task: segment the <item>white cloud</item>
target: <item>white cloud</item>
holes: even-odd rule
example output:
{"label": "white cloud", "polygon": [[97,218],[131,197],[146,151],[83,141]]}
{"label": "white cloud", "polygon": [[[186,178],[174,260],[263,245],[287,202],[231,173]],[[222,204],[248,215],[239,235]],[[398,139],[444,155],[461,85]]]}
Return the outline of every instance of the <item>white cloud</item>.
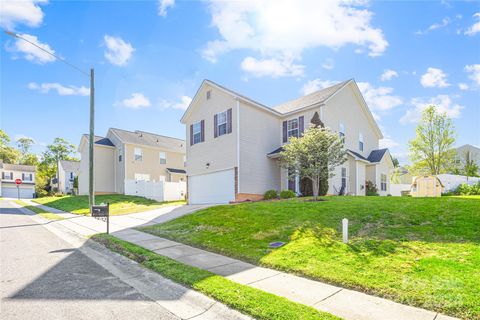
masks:
{"label": "white cloud", "polygon": [[402,99],[398,96],[392,94],[394,89],[390,87],[376,87],[371,84],[367,82],[357,82],[358,86],[364,97],[367,104],[372,111],[376,111],[381,112],[389,110],[398,106],[403,103]]}
{"label": "white cloud", "polygon": [[89,96],[89,88],[83,86],[79,87],[71,85],[69,86],[64,86],[58,83],[46,83],[38,84],[34,82],[28,83],[28,88],[32,90],[36,90],[42,93],[47,93],[52,90],[56,91],[58,95],[65,96],[72,95],[85,96]]}
{"label": "white cloud", "polygon": [[414,33],[418,35],[423,35],[435,30],[446,27],[450,22],[450,18],[447,17],[443,19],[442,20],[440,23],[435,23],[429,26],[427,29],[423,30],[419,30]]}
{"label": "white cloud", "polygon": [[[31,61],[35,63],[42,64],[55,61],[57,59],[31,44],[21,39],[17,38],[12,46],[8,46],[7,49],[8,51],[16,53],[21,53],[25,59]],[[48,44],[40,42],[37,37],[32,35],[26,34],[19,34],[19,36],[29,41],[55,55],[55,50],[52,49]]]}
{"label": "white cloud", "polygon": [[407,111],[404,116],[400,120],[400,124],[416,123],[421,117],[423,110],[430,105],[435,105],[438,111],[442,113],[446,113],[448,117],[455,118],[459,118],[461,114],[461,111],[464,107],[456,103],[454,103],[451,97],[447,95],[438,95],[427,100],[420,98],[413,98],[411,101],[412,108]]}
{"label": "white cloud", "polygon": [[306,82],[303,86],[301,90],[301,94],[306,95],[312,93],[321,89],[332,86],[338,83],[338,81],[326,80],[317,79],[313,79]]}
{"label": "white cloud", "polygon": [[447,80],[447,75],[441,70],[442,69],[429,67],[426,73],[422,76],[420,81],[423,87],[435,87],[444,88],[449,86],[450,85]]}
{"label": "white cloud", "polygon": [[43,22],[44,14],[39,4],[45,4],[49,1],[41,0],[25,0],[21,1],[7,0],[2,0],[0,7],[0,26],[6,29],[13,30],[16,26],[20,24],[24,24],[30,27],[37,27]]}
{"label": "white cloud", "polygon": [[469,72],[469,78],[475,82],[476,84],[480,86],[480,64],[474,64],[472,65],[467,65],[465,66],[465,70],[468,74]]}
{"label": "white cloud", "polygon": [[324,63],[322,64],[322,68],[326,69],[327,70],[332,70],[334,67],[334,60],[332,59],[326,59]]}
{"label": "white cloud", "polygon": [[105,58],[111,63],[118,66],[122,66],[126,65],[127,61],[131,58],[132,54],[135,50],[130,43],[126,42],[119,37],[110,36],[105,34],[104,39],[104,45],[106,46],[106,50],[104,53]]}
{"label": "white cloud", "polygon": [[303,75],[304,67],[303,65],[295,64],[293,63],[292,59],[278,59],[274,58],[268,59],[261,59],[259,60],[252,57],[246,57],[241,63],[240,67],[244,71],[251,74],[256,77],[270,76],[274,78],[288,76],[299,76]]}
{"label": "white cloud", "polygon": [[141,93],[132,93],[130,97],[131,98],[126,98],[121,101],[122,102],[117,102],[116,105],[134,109],[146,108],[151,106],[151,104],[150,100]]}
{"label": "white cloud", "polygon": [[472,36],[480,32],[480,12],[478,12],[473,15],[473,17],[478,21],[468,28],[465,32],[466,35]]}
{"label": "white cloud", "polygon": [[167,9],[170,7],[173,7],[175,4],[175,0],[159,0],[158,3],[158,14],[163,17],[166,17],[167,13]]}
{"label": "white cloud", "polygon": [[307,49],[323,46],[335,49],[350,44],[368,48],[369,56],[379,56],[386,50],[388,44],[381,29],[373,27],[371,23],[373,13],[366,8],[365,1],[359,0],[348,1],[342,0],[320,1],[314,0],[298,1],[292,0],[232,1],[210,0],[210,10],[212,17],[212,26],[218,29],[220,38],[207,43],[202,52],[203,57],[213,62],[217,60],[218,56],[232,50],[239,49],[249,49],[259,52],[263,59],[274,57],[284,57],[301,60],[302,52]]}
{"label": "white cloud", "polygon": [[383,73],[380,78],[381,81],[388,81],[395,77],[398,77],[398,73],[394,70],[389,69],[385,69]]}
{"label": "white cloud", "polygon": [[379,148],[386,148],[390,149],[396,147],[400,145],[399,143],[395,141],[390,137],[386,137],[380,140],[379,141]]}
{"label": "white cloud", "polygon": [[163,108],[170,108],[182,110],[186,110],[190,104],[192,100],[192,98],[188,96],[181,96],[180,99],[180,101],[176,102],[166,100],[162,100],[159,105]]}
{"label": "white cloud", "polygon": [[468,84],[464,83],[459,83],[458,86],[460,90],[468,90],[469,88]]}

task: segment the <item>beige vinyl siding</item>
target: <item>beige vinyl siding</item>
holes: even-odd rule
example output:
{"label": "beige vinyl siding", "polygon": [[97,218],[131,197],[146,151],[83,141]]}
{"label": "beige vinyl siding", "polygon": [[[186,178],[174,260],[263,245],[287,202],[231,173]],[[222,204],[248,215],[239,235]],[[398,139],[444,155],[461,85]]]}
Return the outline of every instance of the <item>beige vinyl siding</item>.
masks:
{"label": "beige vinyl siding", "polygon": [[[113,163],[115,148],[96,144],[94,146],[94,189],[96,193],[115,193],[115,169]],[[89,158],[88,141],[84,142],[83,147],[80,151],[81,155],[79,181],[79,194],[83,195],[88,194],[89,182],[89,168],[88,164]]]}
{"label": "beige vinyl siding", "polygon": [[[106,137],[115,145],[114,161],[113,161],[115,168],[116,178],[115,180],[117,193],[124,193],[125,171],[125,162],[124,145],[116,135],[110,132],[110,129]],[[119,158],[120,154],[122,156],[122,160],[123,161],[119,162]]]}
{"label": "beige vinyl siding", "polygon": [[[135,174],[148,174],[151,181],[159,181],[160,176],[165,176],[165,181],[169,181],[169,174],[166,169],[169,168],[184,169],[183,158],[184,154],[165,150],[164,149],[154,148],[138,145],[124,144],[125,153],[125,157],[121,160],[125,161],[126,169],[126,180],[135,179]],[[142,148],[142,161],[135,161],[134,156],[134,152],[135,148]],[[160,164],[160,153],[161,151],[165,152],[167,161],[166,164]],[[179,181],[178,175],[173,176],[173,182]]]}
{"label": "beige vinyl siding", "polygon": [[281,146],[275,133],[281,125],[281,121],[277,118],[268,113],[243,103],[240,103],[240,168],[239,172],[240,178],[240,186],[239,193],[256,194],[261,194],[270,189],[274,189],[278,190],[280,186],[280,170],[277,160],[268,158],[267,154]]}
{"label": "beige vinyl siding", "polygon": [[[323,112],[324,123],[333,130],[338,132],[340,123],[343,123],[345,127],[345,147],[359,153],[365,157],[369,155],[372,150],[378,149],[378,142],[379,138],[374,130],[361,106],[361,97],[357,96],[352,88],[353,84],[349,84],[345,89],[338,92],[326,103]],[[359,135],[360,131],[363,135],[364,139],[364,148],[363,152],[359,150]]]}
{"label": "beige vinyl siding", "polygon": [[[237,164],[237,154],[236,149],[237,129],[236,100],[230,95],[222,91],[206,85],[199,93],[198,105],[193,109],[186,122],[187,170],[187,175],[195,175],[208,173],[226,169],[234,168]],[[218,137],[214,139],[214,115],[221,112],[225,111],[230,108],[232,109],[232,132]],[[205,120],[205,141],[190,146],[190,125],[201,120]],[[207,89],[211,91],[211,98],[207,101],[206,96]],[[210,164],[208,170],[206,167],[207,162]]]}
{"label": "beige vinyl siding", "polygon": [[[385,196],[389,194],[390,194],[390,178],[393,168],[393,164],[388,153],[388,151],[384,156],[381,162],[375,166],[377,186],[379,195]],[[387,175],[387,190],[385,191],[381,191],[381,174],[383,174]]]}

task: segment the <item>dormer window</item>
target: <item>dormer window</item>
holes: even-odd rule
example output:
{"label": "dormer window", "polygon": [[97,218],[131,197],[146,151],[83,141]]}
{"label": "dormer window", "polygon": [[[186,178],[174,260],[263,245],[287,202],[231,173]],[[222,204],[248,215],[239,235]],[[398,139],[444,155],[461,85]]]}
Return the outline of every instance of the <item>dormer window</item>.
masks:
{"label": "dormer window", "polygon": [[362,133],[359,133],[359,149],[360,151],[364,151],[364,138]]}
{"label": "dormer window", "polygon": [[287,125],[287,134],[288,138],[292,137],[298,137],[299,135],[299,129],[298,122],[298,118],[296,118],[294,119],[288,120]]}

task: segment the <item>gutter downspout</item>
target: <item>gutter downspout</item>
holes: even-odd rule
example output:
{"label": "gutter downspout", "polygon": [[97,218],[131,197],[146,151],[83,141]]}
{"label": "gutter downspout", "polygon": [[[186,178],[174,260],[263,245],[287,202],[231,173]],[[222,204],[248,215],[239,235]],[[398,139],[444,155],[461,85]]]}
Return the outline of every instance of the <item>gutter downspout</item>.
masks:
{"label": "gutter downspout", "polygon": [[237,155],[237,189],[238,193],[242,193],[240,191],[240,180],[241,182],[240,175],[240,103],[238,97],[236,100],[236,117],[237,137],[236,141],[237,147],[237,151],[236,149]]}

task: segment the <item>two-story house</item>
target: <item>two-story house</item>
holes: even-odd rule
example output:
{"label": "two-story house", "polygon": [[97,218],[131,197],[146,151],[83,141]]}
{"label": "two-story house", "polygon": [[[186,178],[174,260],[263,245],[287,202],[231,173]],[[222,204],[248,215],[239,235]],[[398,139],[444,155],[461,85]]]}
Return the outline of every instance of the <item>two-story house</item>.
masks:
{"label": "two-story house", "polygon": [[[35,193],[35,173],[36,169],[35,166],[25,165],[10,164],[4,163],[0,159],[0,170],[1,174],[0,187],[0,196],[7,198],[33,198]],[[14,182],[18,179],[22,179],[22,183],[18,185]]]}
{"label": "two-story house", "polygon": [[292,136],[298,137],[307,129],[315,113],[319,115],[322,122],[340,135],[348,152],[348,160],[335,170],[335,176],[329,179],[329,194],[337,194],[343,188],[346,194],[365,195],[365,181],[370,180],[376,184],[381,195],[387,195],[389,191],[389,175],[393,165],[388,149],[379,149],[379,141],[383,136],[366,103],[355,81],[351,79],[302,97],[273,107],[266,106],[209,80],[204,80],[181,120],[186,126],[187,146],[187,170],[189,202],[193,204],[200,203],[225,203],[250,199],[260,199],[265,191],[271,189],[281,190],[288,189],[300,192],[299,179],[289,179],[286,171],[279,166],[278,159],[282,144],[288,143],[288,138]]}
{"label": "two-story house", "polygon": [[[162,181],[171,182],[186,181],[185,165],[186,161],[184,140],[142,131],[133,132],[121,129],[109,128],[106,137],[96,136],[94,154],[94,188],[96,193],[125,193],[125,184],[127,180]],[[81,155],[79,179],[79,194],[88,194],[89,153],[88,148],[88,135],[82,135],[78,150]]]}
{"label": "two-story house", "polygon": [[76,161],[60,160],[58,164],[58,189],[60,193],[65,194],[74,194],[74,179],[78,176],[80,169],[80,162]]}

